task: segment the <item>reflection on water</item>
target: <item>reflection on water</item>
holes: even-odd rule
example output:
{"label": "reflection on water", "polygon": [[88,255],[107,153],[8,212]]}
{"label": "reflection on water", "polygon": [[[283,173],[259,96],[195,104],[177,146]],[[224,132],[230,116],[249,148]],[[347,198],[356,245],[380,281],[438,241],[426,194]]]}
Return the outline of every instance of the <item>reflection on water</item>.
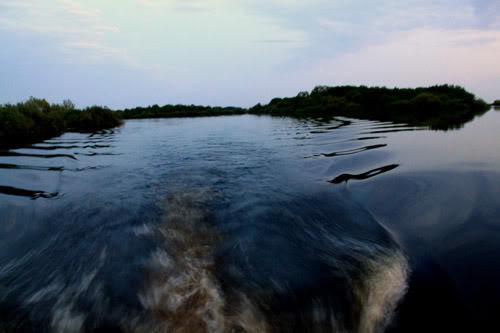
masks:
{"label": "reflection on water", "polygon": [[42,191],[35,191],[31,190],[23,189],[7,186],[0,186],[0,194],[3,194],[15,196],[21,196],[28,197],[32,199],[45,198],[52,198],[58,195],[58,193],[50,193]]}
{"label": "reflection on water", "polygon": [[76,159],[76,157],[72,155],[68,154],[34,154],[22,153],[14,151],[0,151],[0,156],[3,157],[7,156],[18,157],[26,157],[47,158],[57,158],[64,157],[74,159]]}
{"label": "reflection on water", "polygon": [[357,174],[342,174],[336,177],[332,180],[330,182],[334,184],[339,184],[344,182],[348,182],[350,180],[365,180],[381,174],[392,170],[398,167],[400,165],[396,164],[392,164],[390,165],[389,165],[373,169],[369,171],[363,173]]}
{"label": "reflection on water", "polygon": [[318,155],[314,155],[314,157],[320,156],[327,157],[333,157],[337,156],[350,155],[362,152],[363,151],[375,149],[382,148],[387,146],[387,144],[379,144],[375,145],[371,145],[363,147],[340,151],[329,153],[325,153]]}
{"label": "reflection on water", "polygon": [[71,133],[35,145],[0,151],[0,331],[13,332],[340,332],[485,331],[500,307],[500,227],[498,223],[500,215],[500,113],[492,111],[455,132],[435,132],[402,124],[348,119],[326,120],[302,120],[253,116],[235,116],[215,118],[132,120],[119,129],[90,135]]}
{"label": "reflection on water", "polygon": [[16,164],[0,163],[0,169],[23,169],[28,170],[49,171],[63,171],[65,167],[50,167],[36,166],[24,165]]}
{"label": "reflection on water", "polygon": [[101,148],[108,148],[111,146],[109,145],[97,145],[99,144],[91,145],[52,145],[52,144],[47,146],[35,145],[30,147],[30,149],[37,150],[49,150],[70,149],[81,149],[90,148],[94,149]]}

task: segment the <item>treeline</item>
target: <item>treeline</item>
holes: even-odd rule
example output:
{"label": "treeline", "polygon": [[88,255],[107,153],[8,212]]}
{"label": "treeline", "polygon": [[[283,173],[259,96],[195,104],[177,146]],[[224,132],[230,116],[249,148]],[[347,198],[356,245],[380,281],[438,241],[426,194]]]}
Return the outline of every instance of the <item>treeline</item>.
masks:
{"label": "treeline", "polygon": [[88,132],[93,132],[114,127],[120,124],[121,121],[118,115],[105,107],[95,106],[89,107],[82,110],[77,110],[71,101],[67,100],[60,104],[51,104],[44,99],[30,98],[27,101],[15,104],[6,104],[0,105],[0,144],[7,144],[31,142],[57,136],[67,131]]}
{"label": "treeline", "polygon": [[493,104],[493,106],[495,106],[500,107],[500,100],[495,100]]}
{"label": "treeline", "polygon": [[229,115],[242,114],[246,112],[244,109],[235,107],[214,107],[190,105],[166,105],[162,106],[156,105],[146,107],[137,107],[120,111],[120,115],[125,119],[156,118],[183,117],[191,117],[214,116]]}
{"label": "treeline", "polygon": [[[249,110],[236,107],[216,107],[189,105],[172,105],[139,107],[117,111],[112,111],[106,107],[94,106],[78,110],[71,101],[65,101],[61,104],[50,104],[44,99],[31,98],[21,103],[0,105],[0,144],[31,142],[57,136],[67,131],[93,132],[114,127],[120,124],[122,119],[188,117],[231,115],[247,113],[302,117],[330,117],[337,116],[398,122],[426,126],[435,129],[444,129],[457,128],[488,110],[490,106],[461,87],[450,85],[441,85],[425,88],[407,89],[358,86],[344,86],[336,87],[318,86],[310,92],[301,92],[297,96],[288,98],[276,98],[266,105],[257,104]],[[500,105],[498,99],[493,105]]]}
{"label": "treeline", "polygon": [[296,97],[286,98],[276,98],[266,105],[258,104],[250,109],[250,113],[290,116],[317,116],[321,117],[338,116],[407,123],[412,125],[425,126],[435,129],[445,129],[458,128],[475,117],[484,113],[490,108],[488,104],[468,92],[462,87],[450,85],[440,85],[426,88],[407,89],[378,87],[354,86],[342,86],[336,87],[318,86],[310,92],[301,92]]}

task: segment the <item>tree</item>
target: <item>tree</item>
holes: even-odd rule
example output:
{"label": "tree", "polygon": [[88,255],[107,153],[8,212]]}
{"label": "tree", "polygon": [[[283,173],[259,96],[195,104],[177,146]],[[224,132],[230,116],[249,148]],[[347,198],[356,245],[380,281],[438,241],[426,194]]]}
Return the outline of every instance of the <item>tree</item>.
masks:
{"label": "tree", "polygon": [[30,97],[27,101],[23,103],[23,105],[27,110],[32,111],[46,112],[50,111],[50,105],[47,100],[33,97]]}
{"label": "tree", "polygon": [[63,101],[62,105],[64,109],[69,110],[73,110],[75,109],[75,105],[71,100],[67,99]]}

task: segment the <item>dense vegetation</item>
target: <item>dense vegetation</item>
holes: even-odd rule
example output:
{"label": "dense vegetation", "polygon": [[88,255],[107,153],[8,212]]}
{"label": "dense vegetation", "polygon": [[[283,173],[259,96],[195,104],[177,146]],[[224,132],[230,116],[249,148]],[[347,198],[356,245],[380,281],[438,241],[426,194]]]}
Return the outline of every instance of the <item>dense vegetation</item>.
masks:
{"label": "dense vegetation", "polygon": [[0,144],[7,144],[29,142],[48,138],[59,135],[66,131],[91,132],[114,127],[120,124],[120,118],[113,112],[107,108],[96,106],[89,107],[83,110],[77,110],[71,101],[65,101],[61,104],[51,104],[43,99],[31,98],[23,103],[0,105]]}
{"label": "dense vegetation", "polygon": [[240,114],[245,113],[245,109],[234,107],[214,107],[190,105],[168,105],[162,106],[155,105],[147,107],[138,107],[121,111],[121,116],[125,119],[154,118],[184,117],[214,116]]}
{"label": "dense vegetation", "polygon": [[407,123],[413,125],[429,126],[434,129],[443,129],[458,128],[478,115],[485,113],[490,108],[487,104],[459,86],[442,85],[425,88],[407,89],[377,87],[353,86],[328,87],[324,86],[315,87],[311,92],[301,92],[296,97],[286,98],[276,98],[266,105],[257,105],[250,109],[250,113],[292,116],[340,116]]}
{"label": "dense vegetation", "polygon": [[493,104],[495,106],[496,106],[500,107],[500,100],[495,100]]}
{"label": "dense vegetation", "polygon": [[[309,117],[324,117],[341,116],[407,123],[411,125],[421,125],[436,129],[444,129],[457,128],[488,110],[489,106],[461,87],[445,85],[426,88],[406,89],[376,87],[354,86],[329,87],[323,86],[316,87],[310,92],[301,92],[295,97],[274,99],[267,105],[258,104],[249,110],[235,107],[215,107],[188,105],[173,105],[141,107],[114,112],[105,107],[94,106],[78,111],[71,101],[65,101],[61,104],[50,104],[46,100],[33,98],[21,103],[0,105],[0,144],[22,143],[44,139],[59,135],[66,131],[92,132],[117,126],[124,119],[211,116],[242,114],[248,112],[256,114],[266,114],[284,116]],[[494,105],[500,105],[500,101],[495,101]]]}

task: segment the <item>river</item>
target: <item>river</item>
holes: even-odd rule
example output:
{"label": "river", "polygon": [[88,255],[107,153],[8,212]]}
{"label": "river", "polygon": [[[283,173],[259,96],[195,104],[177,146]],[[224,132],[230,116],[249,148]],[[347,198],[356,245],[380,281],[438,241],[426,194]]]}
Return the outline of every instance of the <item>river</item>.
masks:
{"label": "river", "polygon": [[483,331],[496,322],[500,300],[500,112],[492,110],[455,131],[438,131],[387,122],[347,119],[296,119],[251,115],[126,121],[122,127],[93,134],[68,133],[41,143],[0,151],[0,332],[362,332]]}

